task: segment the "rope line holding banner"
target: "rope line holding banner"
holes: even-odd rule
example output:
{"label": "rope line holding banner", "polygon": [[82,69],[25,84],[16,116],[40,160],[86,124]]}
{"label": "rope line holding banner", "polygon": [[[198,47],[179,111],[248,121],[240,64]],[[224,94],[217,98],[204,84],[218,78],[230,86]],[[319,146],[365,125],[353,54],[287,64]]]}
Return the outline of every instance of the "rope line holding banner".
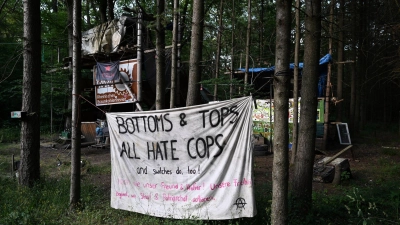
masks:
{"label": "rope line holding banner", "polygon": [[[85,98],[81,95],[78,95],[78,98],[82,98],[83,99],[90,104],[99,110],[103,113],[106,114],[106,111],[103,110],[98,107]],[[72,94],[75,95],[77,94]]]}

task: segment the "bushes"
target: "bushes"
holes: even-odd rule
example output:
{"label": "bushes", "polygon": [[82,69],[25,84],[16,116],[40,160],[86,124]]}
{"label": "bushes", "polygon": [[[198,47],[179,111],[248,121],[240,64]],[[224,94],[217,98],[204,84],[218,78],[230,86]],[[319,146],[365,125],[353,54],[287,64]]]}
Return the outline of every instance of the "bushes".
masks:
{"label": "bushes", "polygon": [[12,127],[4,128],[0,129],[0,143],[6,143],[19,142],[20,140],[20,134],[21,130],[19,126],[14,126],[16,127]]}

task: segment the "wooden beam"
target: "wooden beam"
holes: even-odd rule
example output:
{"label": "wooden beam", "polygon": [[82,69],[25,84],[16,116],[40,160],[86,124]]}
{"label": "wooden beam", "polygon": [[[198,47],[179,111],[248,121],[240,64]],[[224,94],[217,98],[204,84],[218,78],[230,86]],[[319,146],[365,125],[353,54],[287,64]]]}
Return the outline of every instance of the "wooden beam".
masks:
{"label": "wooden beam", "polygon": [[350,145],[348,146],[333,156],[328,159],[328,160],[324,162],[324,165],[326,165],[333,161],[334,160],[343,153],[352,147],[352,145]]}

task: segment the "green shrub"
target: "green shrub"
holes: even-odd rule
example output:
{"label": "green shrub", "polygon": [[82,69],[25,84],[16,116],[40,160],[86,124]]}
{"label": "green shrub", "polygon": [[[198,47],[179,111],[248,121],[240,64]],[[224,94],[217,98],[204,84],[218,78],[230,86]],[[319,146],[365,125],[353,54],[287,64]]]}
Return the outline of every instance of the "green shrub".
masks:
{"label": "green shrub", "polygon": [[0,129],[0,143],[4,143],[19,142],[20,140],[20,135],[21,129],[18,127],[10,127],[8,128],[4,128]]}

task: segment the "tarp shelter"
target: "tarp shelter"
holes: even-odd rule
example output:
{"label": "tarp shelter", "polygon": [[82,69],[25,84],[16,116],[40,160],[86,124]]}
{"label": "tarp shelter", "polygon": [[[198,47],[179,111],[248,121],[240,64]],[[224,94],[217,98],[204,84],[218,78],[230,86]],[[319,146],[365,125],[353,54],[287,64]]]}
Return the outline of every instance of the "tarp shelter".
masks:
{"label": "tarp shelter", "polygon": [[[324,91],[326,86],[327,66],[332,60],[332,56],[330,54],[326,54],[325,56],[320,59],[319,64],[320,73],[319,77],[318,90],[318,97],[324,97],[325,93]],[[249,68],[249,73],[255,78],[251,80],[254,85],[256,90],[259,89],[256,87],[262,85],[267,81],[263,80],[262,79],[259,83],[257,79],[259,79],[272,78],[275,70],[275,66],[270,66],[272,67],[262,68]],[[300,76],[302,76],[303,75],[302,71],[304,66],[304,62],[300,62],[299,64]],[[290,69],[293,73],[293,71],[295,67],[294,63],[290,63]],[[244,68],[239,68],[239,71],[244,72],[247,70]]]}

